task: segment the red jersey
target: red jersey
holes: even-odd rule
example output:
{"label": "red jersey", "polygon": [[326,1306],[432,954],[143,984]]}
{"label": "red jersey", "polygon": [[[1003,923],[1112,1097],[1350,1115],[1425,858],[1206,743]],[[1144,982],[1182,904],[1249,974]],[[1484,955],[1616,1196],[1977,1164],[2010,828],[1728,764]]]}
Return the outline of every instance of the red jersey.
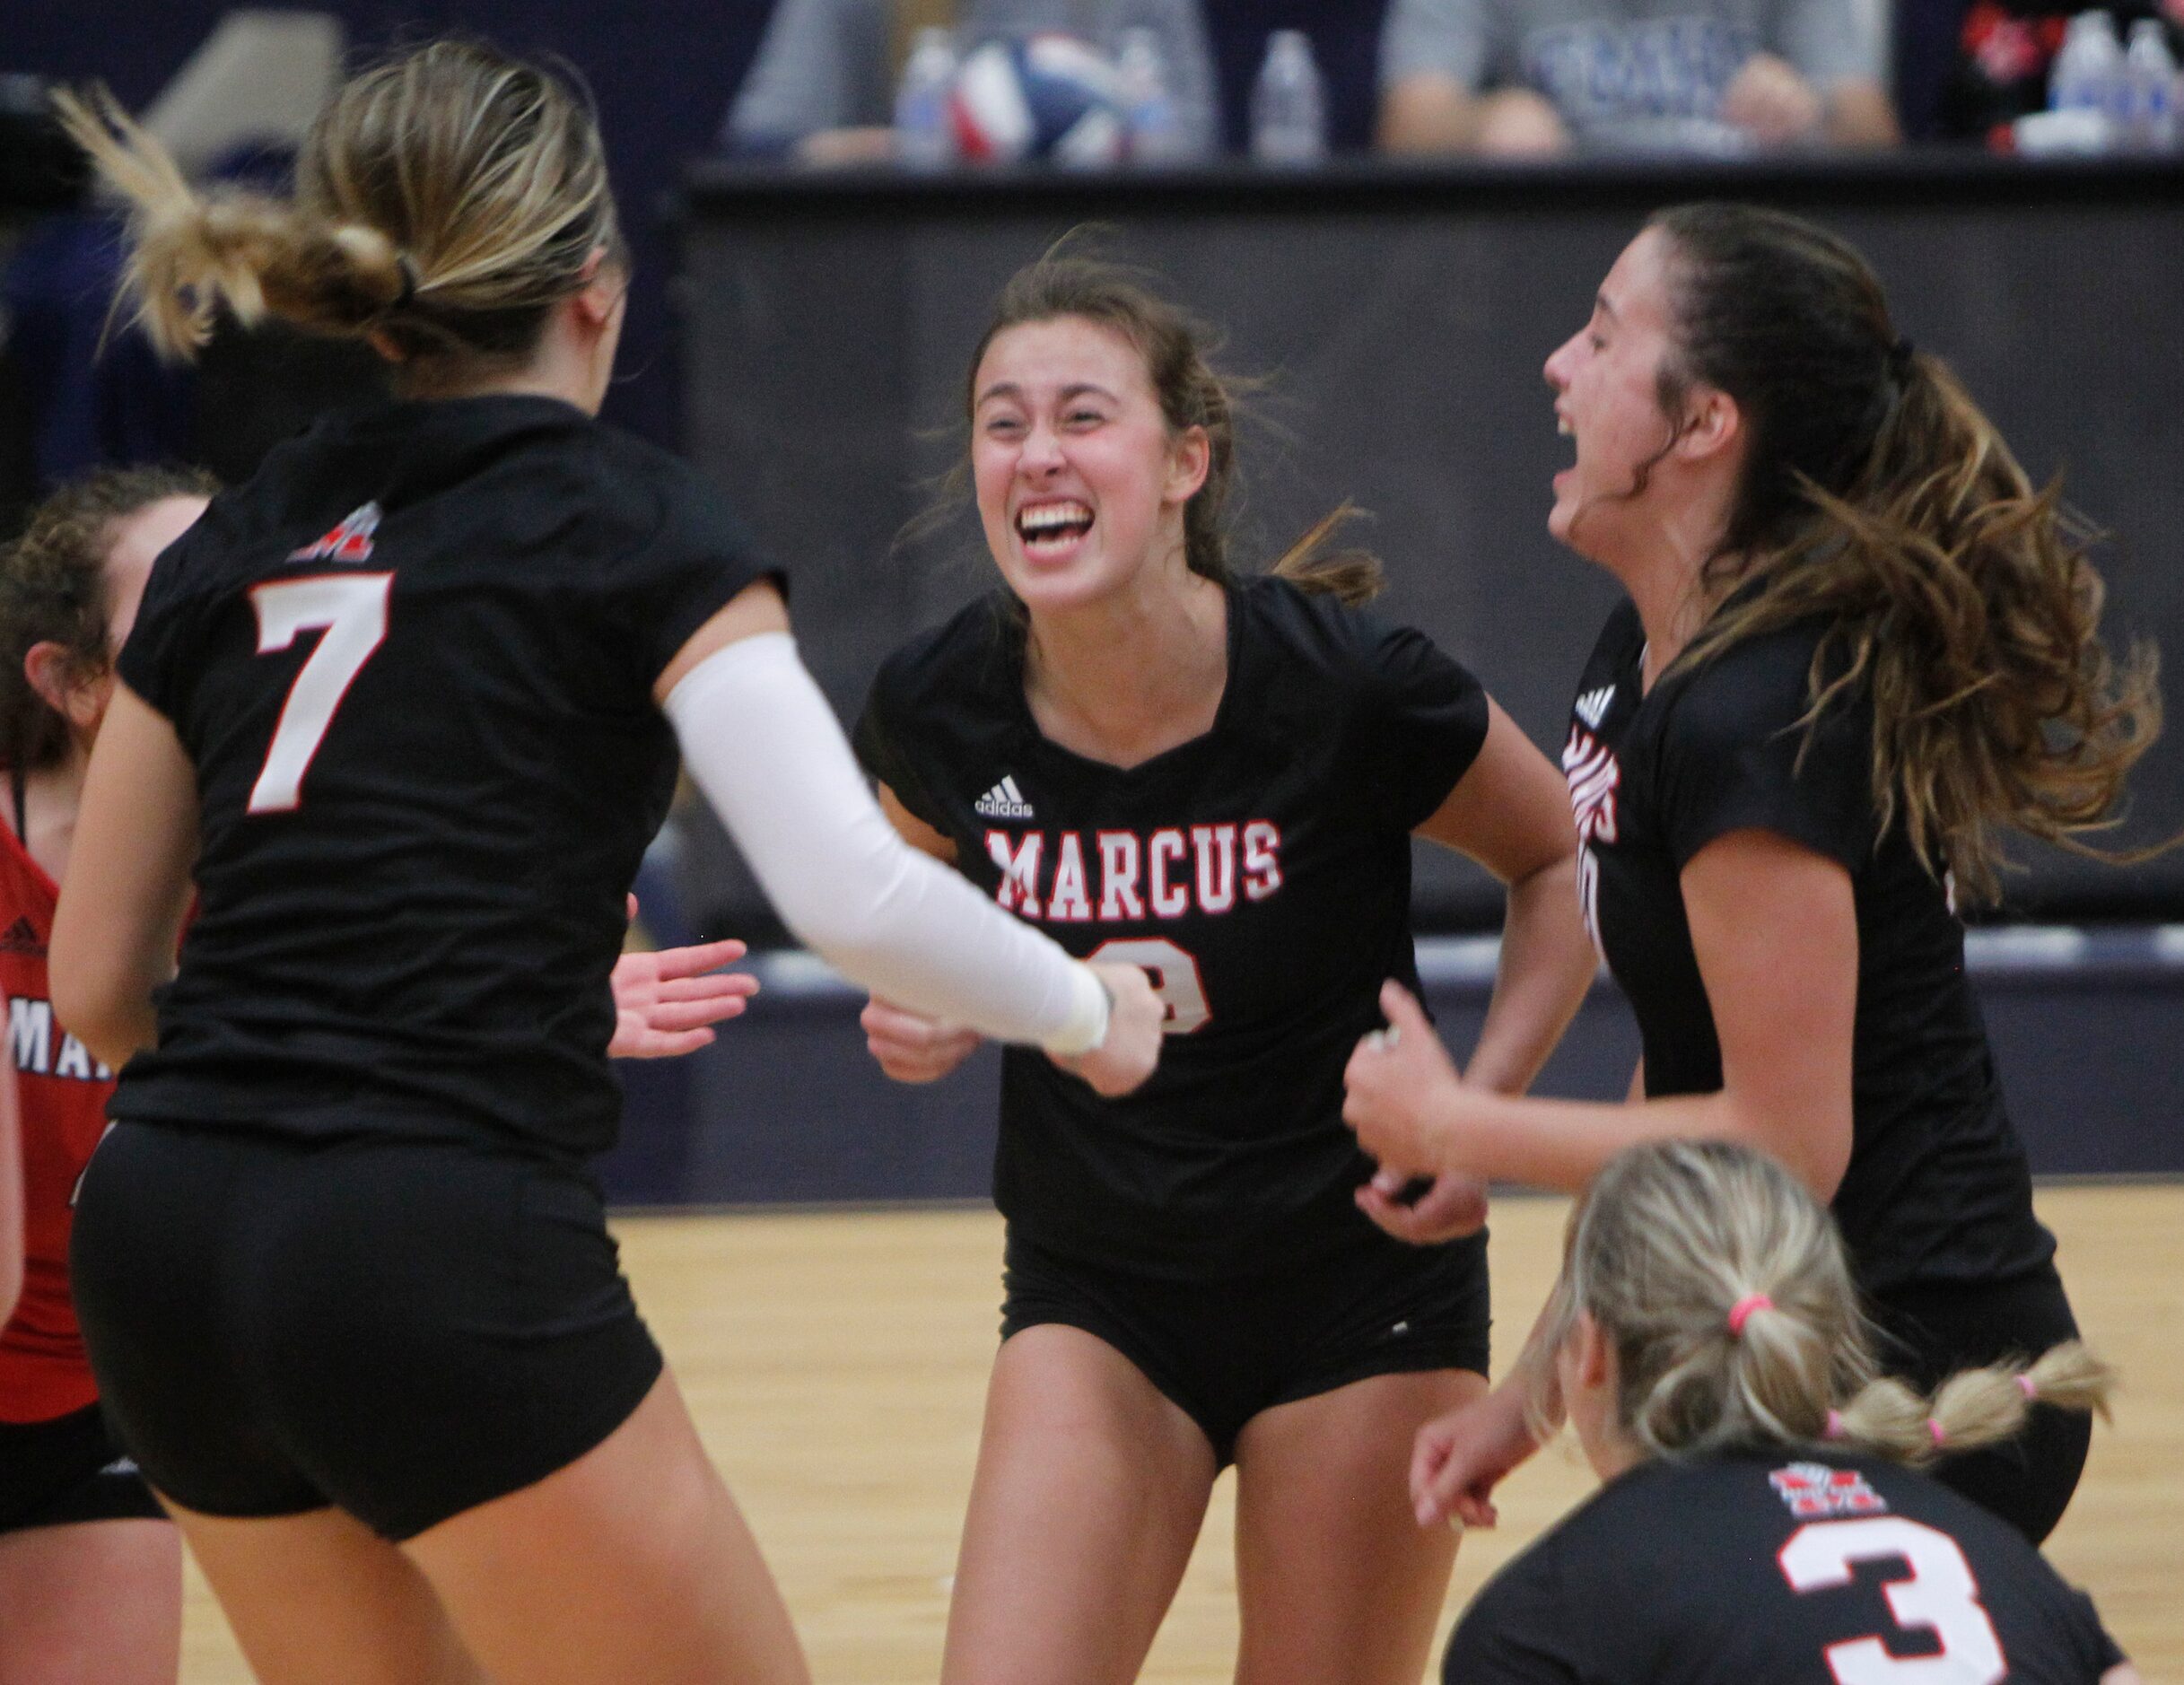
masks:
{"label": "red jersey", "polygon": [[0,824],[0,990],[6,997],[9,1035],[17,1074],[25,1207],[26,1270],[21,1302],[0,1336],[0,1423],[46,1421],[85,1407],[98,1397],[70,1297],[67,1265],[74,1190],[106,1127],[105,1105],[113,1089],[112,1073],[55,1024],[47,991],[47,948],[59,890],[15,835]]}

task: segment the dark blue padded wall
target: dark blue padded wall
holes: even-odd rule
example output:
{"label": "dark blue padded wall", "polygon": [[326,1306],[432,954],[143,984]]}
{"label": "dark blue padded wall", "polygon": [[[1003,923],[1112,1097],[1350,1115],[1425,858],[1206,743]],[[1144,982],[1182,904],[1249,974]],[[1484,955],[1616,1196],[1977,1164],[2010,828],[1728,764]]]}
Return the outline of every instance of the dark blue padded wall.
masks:
{"label": "dark blue padded wall", "polygon": [[[632,1087],[624,1145],[603,1166],[610,1196],[622,1203],[683,1205],[983,1199],[988,1192],[998,1088],[998,1055],[989,1048],[942,1083],[913,1087],[889,1083],[865,1052],[855,1018],[864,999],[800,955],[759,961],[765,986],[748,1017],[725,1027],[714,1046],[688,1061],[625,1069]],[[2184,926],[2101,931],[2052,928],[1975,934],[1969,958],[2013,1116],[2039,1175],[2184,1174],[2184,1091],[2174,1052],[2184,1014]],[[1597,987],[1535,1088],[1537,1092],[1603,1101],[1622,1096],[1638,1057],[1637,1031],[1620,996],[1605,982]],[[1420,973],[1443,1036],[1460,1057],[1474,1042],[1491,986],[1492,942],[1443,939],[1420,945]]]}
{"label": "dark blue padded wall", "polygon": [[[1654,206],[1699,196],[1759,197],[1822,219],[1867,251],[1889,286],[1901,329],[1954,364],[2037,478],[2064,473],[2070,498],[2113,536],[2101,552],[2116,638],[2147,637],[2184,656],[2184,323],[2171,300],[2184,261],[2184,172],[2169,167],[2040,170],[1931,156],[1699,173],[1631,165],[1403,172],[1362,167],[1293,179],[1239,170],[1160,180],[1049,179],[921,184],[883,176],[812,182],[707,172],[694,184],[686,255],[688,447],[791,570],[805,654],[846,717],[887,650],[989,584],[993,574],[963,501],[938,485],[959,449],[964,364],[1005,277],[1070,228],[1094,220],[1224,334],[1227,366],[1268,379],[1242,450],[1251,489],[1241,556],[1263,558],[1344,497],[1374,513],[1360,533],[1390,563],[1389,605],[1468,663],[1545,750],[1559,751],[1577,674],[1617,592],[1606,576],[1554,545],[1543,529],[1552,474],[1568,460],[1541,374],[1544,356],[1583,323],[1608,265]],[[2034,869],[2011,880],[2009,912],[2044,918],[2184,919],[2184,850],[2128,872],[2028,850]],[[1420,864],[1418,916],[1431,930],[1489,928],[1499,899],[1478,872],[1430,852]],[[2134,820],[2114,841],[2150,840],[2184,827],[2184,734],[2171,732],[2137,769]],[[766,909],[732,860],[716,850],[692,896],[712,921],[763,931]],[[949,515],[935,532],[904,535],[904,522],[939,500]]]}

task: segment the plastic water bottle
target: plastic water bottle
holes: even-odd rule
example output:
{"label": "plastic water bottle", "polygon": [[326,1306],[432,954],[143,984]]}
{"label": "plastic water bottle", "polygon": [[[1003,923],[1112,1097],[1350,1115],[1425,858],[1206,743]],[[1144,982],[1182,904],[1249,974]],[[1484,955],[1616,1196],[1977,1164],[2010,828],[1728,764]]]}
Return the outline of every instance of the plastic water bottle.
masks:
{"label": "plastic water bottle", "polygon": [[1324,160],[1327,148],[1324,88],[1308,39],[1301,31],[1285,30],[1271,33],[1263,63],[1255,82],[1251,104],[1253,156],[1262,163],[1284,166],[1309,166]]}
{"label": "plastic water bottle", "polygon": [[1118,83],[1123,111],[1126,156],[1132,164],[1158,165],[1177,162],[1188,155],[1178,112],[1169,87],[1166,67],[1158,36],[1152,29],[1140,26],[1125,31],[1121,39],[1117,59]]}
{"label": "plastic water bottle", "polygon": [[917,32],[904,66],[895,103],[894,120],[896,160],[906,168],[926,170],[942,170],[955,162],[957,153],[948,107],[957,69],[957,56],[948,30],[927,26]]}
{"label": "plastic water bottle", "polygon": [[2178,121],[2175,105],[2178,66],[2169,48],[2162,22],[2146,17],[2133,22],[2126,58],[2126,145],[2137,152],[2165,153],[2174,149],[2178,142]]}
{"label": "plastic water bottle", "polygon": [[2090,10],[2073,17],[2050,74],[2050,107],[2057,111],[2082,112],[2103,129],[2103,144],[2114,145],[2121,129],[2128,96],[2123,49],[2108,13]]}

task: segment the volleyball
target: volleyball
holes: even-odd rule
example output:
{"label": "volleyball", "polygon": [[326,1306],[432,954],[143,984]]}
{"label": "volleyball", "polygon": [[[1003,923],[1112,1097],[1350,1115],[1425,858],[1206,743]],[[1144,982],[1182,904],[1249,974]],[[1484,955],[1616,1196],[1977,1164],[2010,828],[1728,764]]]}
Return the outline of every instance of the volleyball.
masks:
{"label": "volleyball", "polygon": [[977,163],[1005,163],[1044,159],[1071,167],[1103,167],[1120,160],[1123,133],[1115,67],[1106,56],[1087,42],[1068,34],[1046,32],[985,43],[968,55],[961,65],[949,107],[960,157]]}

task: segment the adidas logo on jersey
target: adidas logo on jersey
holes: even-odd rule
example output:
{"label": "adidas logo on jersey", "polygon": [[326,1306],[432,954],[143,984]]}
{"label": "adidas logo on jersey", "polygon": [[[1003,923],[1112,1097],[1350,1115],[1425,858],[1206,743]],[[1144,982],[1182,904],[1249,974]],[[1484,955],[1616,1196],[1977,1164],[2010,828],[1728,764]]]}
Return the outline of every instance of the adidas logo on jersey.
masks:
{"label": "adidas logo on jersey", "polygon": [[1576,703],[1574,711],[1588,728],[1597,730],[1613,698],[1615,686],[1612,685],[1580,694]]}
{"label": "adidas logo on jersey", "polygon": [[1008,775],[974,803],[974,810],[980,816],[990,818],[1018,820],[1029,820],[1035,817],[1034,810],[1022,796],[1012,775]]}
{"label": "adidas logo on jersey", "polygon": [[46,946],[27,917],[19,916],[4,932],[0,934],[0,953],[38,956],[44,956]]}
{"label": "adidas logo on jersey", "polygon": [[346,563],[361,563],[370,558],[373,549],[373,536],[381,518],[381,508],[374,500],[357,509],[315,542],[292,552],[288,559],[293,562],[330,560]]}

